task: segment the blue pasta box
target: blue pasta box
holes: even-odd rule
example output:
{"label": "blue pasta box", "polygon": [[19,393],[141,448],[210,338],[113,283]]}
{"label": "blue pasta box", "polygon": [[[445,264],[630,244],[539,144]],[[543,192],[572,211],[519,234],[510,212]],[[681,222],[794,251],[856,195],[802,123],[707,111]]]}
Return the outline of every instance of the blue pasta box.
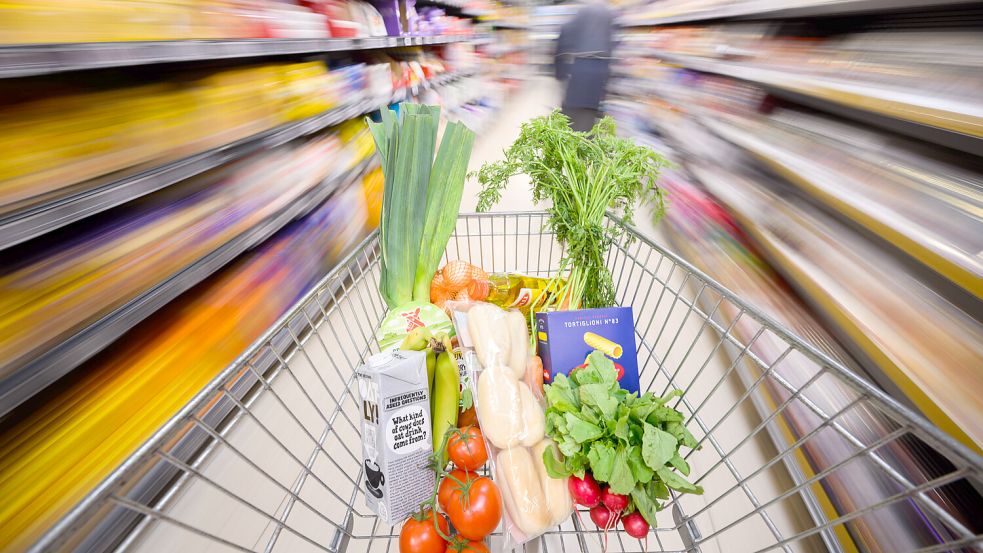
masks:
{"label": "blue pasta box", "polygon": [[581,310],[544,312],[536,314],[538,353],[543,362],[545,383],[550,383],[557,374],[567,375],[571,370],[584,364],[589,354],[595,350],[601,351],[611,359],[619,373],[620,386],[630,392],[639,392],[639,377],[632,307],[614,307]]}

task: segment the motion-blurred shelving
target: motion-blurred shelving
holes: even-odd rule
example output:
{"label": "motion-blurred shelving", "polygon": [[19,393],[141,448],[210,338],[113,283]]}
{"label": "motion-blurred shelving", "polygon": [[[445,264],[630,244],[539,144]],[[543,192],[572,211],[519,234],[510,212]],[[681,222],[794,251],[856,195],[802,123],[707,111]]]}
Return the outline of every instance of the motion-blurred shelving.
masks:
{"label": "motion-blurred shelving", "polygon": [[769,189],[739,175],[723,175],[719,171],[699,169],[694,174],[723,203],[771,261],[805,297],[846,334],[854,352],[872,361],[929,420],[976,451],[983,447],[983,429],[977,415],[982,410],[980,382],[975,373],[983,357],[983,325],[954,309],[928,287],[907,275],[893,258],[853,237],[847,228],[822,214],[801,209]]}
{"label": "motion-blurred shelving", "polygon": [[739,20],[762,19],[794,18],[841,15],[965,4],[973,3],[971,0],[753,0],[734,2],[718,2],[709,6],[690,9],[683,3],[675,2],[676,6],[660,6],[655,13],[623,18],[619,23],[625,27],[673,25],[714,20]]}
{"label": "motion-blurred shelving", "polygon": [[[811,76],[773,69],[754,67],[738,62],[722,61],[650,50],[648,54],[688,69],[730,77],[760,85],[779,94],[794,94],[792,100],[803,100],[814,105],[817,101],[822,107],[845,106],[853,111],[844,114],[853,118],[884,123],[880,118],[889,118],[908,124],[903,126],[893,124],[893,128],[915,137],[972,153],[979,153],[983,147],[983,108],[979,103],[931,96],[923,93]],[[944,132],[931,134],[924,132],[932,129]]]}
{"label": "motion-blurred shelving", "polygon": [[478,41],[487,39],[487,35],[447,35],[443,36],[394,36],[358,38],[197,40],[55,44],[0,46],[0,78],[12,78],[105,68],[183,62],[284,56],[433,45]]}
{"label": "motion-blurred shelving", "polygon": [[[416,92],[409,89],[400,89],[391,97],[381,101],[369,99],[341,106],[302,120],[285,124],[235,142],[155,167],[112,178],[107,182],[105,178],[101,178],[87,186],[82,186],[83,191],[22,210],[0,216],[0,250],[18,244],[97,213],[169,186],[206,171],[264,149],[272,148],[384,107],[390,103],[402,101]],[[469,71],[437,76],[423,85],[430,88],[442,86],[473,74]]]}
{"label": "motion-blurred shelving", "polygon": [[332,175],[265,219],[125,303],[75,332],[70,337],[17,365],[5,368],[6,375],[0,382],[0,415],[6,413],[76,367],[113,342],[133,327],[185,291],[191,288],[246,251],[267,239],[289,222],[301,217],[320,204],[336,190],[361,177],[374,161],[370,159],[360,162],[351,168]]}
{"label": "motion-blurred shelving", "polygon": [[[224,271],[164,309],[101,357],[71,376],[73,386],[57,390],[18,426],[5,427],[0,443],[6,461],[0,469],[4,491],[18,490],[0,509],[0,549],[47,548],[48,542],[36,542],[49,527],[71,511],[73,506],[181,409],[194,409],[204,421],[216,422],[243,415],[236,405],[252,404],[256,390],[284,375],[282,359],[288,359],[307,335],[300,331],[304,322],[321,318],[334,290],[317,294],[286,331],[272,336],[263,334],[297,300],[312,294],[308,291],[336,262],[345,260],[345,254],[371,231],[364,195],[368,190],[357,184],[342,189],[307,218],[292,225]],[[175,486],[175,465],[137,456],[131,487],[113,491],[129,497],[156,497]],[[125,509],[116,509],[97,520],[86,542],[97,551],[110,551],[130,535],[139,532],[140,517]],[[196,406],[192,400],[256,339],[267,340],[270,345],[249,361],[252,371],[229,373],[228,393],[219,401]],[[171,448],[172,458],[188,461],[207,455],[213,436],[199,428],[188,428]],[[370,259],[353,260],[355,266],[366,267]],[[381,181],[381,174],[375,172],[366,178]],[[339,277],[337,285],[344,287],[347,280]]]}
{"label": "motion-blurred shelving", "polygon": [[[807,145],[802,138],[773,126],[730,124],[717,118],[705,117],[700,121],[717,135],[743,148],[811,195],[867,229],[977,297],[983,299],[983,260],[979,254],[983,249],[983,223],[979,216],[983,207],[977,191],[956,176],[941,174],[926,174],[922,169],[904,161],[885,158],[867,161],[856,158],[845,148],[834,148],[815,138]],[[845,160],[850,165],[831,163],[833,159]]]}

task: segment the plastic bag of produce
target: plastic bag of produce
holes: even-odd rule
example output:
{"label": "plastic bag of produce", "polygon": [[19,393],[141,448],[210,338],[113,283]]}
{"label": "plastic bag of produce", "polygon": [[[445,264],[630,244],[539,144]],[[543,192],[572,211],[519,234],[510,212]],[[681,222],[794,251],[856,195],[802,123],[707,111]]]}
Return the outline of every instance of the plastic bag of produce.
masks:
{"label": "plastic bag of produce", "polygon": [[492,304],[480,302],[448,302],[473,387],[476,413],[489,453],[492,473],[500,489],[505,506],[503,550],[508,550],[534,539],[570,516],[573,506],[565,479],[553,479],[547,474],[543,460],[545,453],[555,451],[552,443],[545,435],[545,406],[527,377],[530,348],[525,316],[517,310],[506,311]]}
{"label": "plastic bag of produce", "polygon": [[380,352],[398,348],[407,334],[416,328],[423,326],[427,327],[435,335],[441,332],[446,332],[453,336],[454,328],[444,311],[430,303],[425,301],[418,302],[414,301],[390,310],[375,334],[380,347]]}

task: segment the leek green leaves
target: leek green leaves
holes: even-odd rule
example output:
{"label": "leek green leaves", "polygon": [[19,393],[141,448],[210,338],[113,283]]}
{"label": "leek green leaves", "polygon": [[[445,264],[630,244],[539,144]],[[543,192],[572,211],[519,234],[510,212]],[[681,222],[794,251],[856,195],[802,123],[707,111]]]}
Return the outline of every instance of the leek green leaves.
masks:
{"label": "leek green leaves", "polygon": [[394,110],[382,110],[382,122],[368,122],[381,160],[384,177],[383,205],[380,225],[381,269],[380,290],[388,306],[394,308],[411,301],[429,301],[430,283],[456,222],[475,134],[461,123],[448,123],[438,149],[437,144],[440,108],[436,106],[404,103],[398,116]]}

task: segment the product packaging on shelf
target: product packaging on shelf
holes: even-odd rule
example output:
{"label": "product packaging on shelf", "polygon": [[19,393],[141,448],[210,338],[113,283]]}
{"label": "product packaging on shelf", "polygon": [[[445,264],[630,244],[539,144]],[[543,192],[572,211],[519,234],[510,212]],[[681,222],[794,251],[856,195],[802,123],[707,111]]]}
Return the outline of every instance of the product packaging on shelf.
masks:
{"label": "product packaging on shelf", "polygon": [[364,476],[363,483],[367,504],[387,525],[399,524],[418,508],[420,503],[428,499],[435,485],[434,472],[428,468],[428,459],[432,452],[431,420],[426,355],[423,351],[392,351],[378,354],[369,358],[365,364],[355,371],[360,396],[361,430]]}
{"label": "product packaging on shelf", "polygon": [[620,386],[630,392],[639,393],[638,367],[632,307],[612,307],[606,308],[536,313],[538,353],[542,359],[544,370],[544,378],[547,383],[552,381],[556,374],[568,374],[572,369],[582,366],[591,352],[599,350],[612,359],[618,371]]}
{"label": "product packaging on shelf", "polygon": [[555,446],[545,435],[545,407],[524,378],[529,355],[529,337],[524,316],[516,310],[507,311],[489,303],[477,302],[451,302],[447,305],[452,312],[470,379],[473,384],[477,416],[489,453],[490,467],[503,499],[505,515],[503,520],[505,539],[502,550],[508,550],[532,540],[570,516],[573,506],[565,479],[553,479],[546,472],[542,456]]}

